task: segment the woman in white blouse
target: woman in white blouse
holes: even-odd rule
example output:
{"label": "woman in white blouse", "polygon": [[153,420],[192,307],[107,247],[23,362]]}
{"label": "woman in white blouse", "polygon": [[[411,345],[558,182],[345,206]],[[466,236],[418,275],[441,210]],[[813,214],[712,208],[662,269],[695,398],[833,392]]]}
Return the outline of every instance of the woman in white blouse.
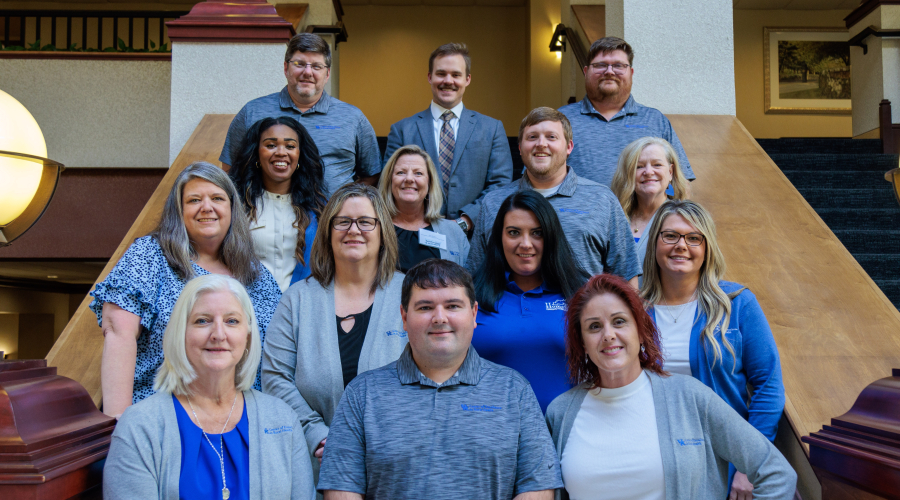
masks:
{"label": "woman in white blouse", "polygon": [[251,126],[240,147],[239,155],[229,174],[242,198],[243,204],[251,221],[251,235],[256,255],[274,276],[282,292],[295,282],[310,275],[309,265],[310,253],[318,225],[317,220],[327,200],[325,195],[323,167],[317,147],[303,126],[291,117],[271,117],[260,120]]}

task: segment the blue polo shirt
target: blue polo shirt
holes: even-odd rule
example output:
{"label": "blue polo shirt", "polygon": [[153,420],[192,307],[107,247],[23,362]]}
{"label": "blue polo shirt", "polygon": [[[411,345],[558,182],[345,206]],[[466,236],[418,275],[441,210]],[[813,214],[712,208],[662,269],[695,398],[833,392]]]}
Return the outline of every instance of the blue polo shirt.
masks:
{"label": "blue polo shirt", "polygon": [[326,193],[328,197],[340,187],[352,181],[354,176],[367,177],[380,173],[382,167],[380,154],[374,129],[361,111],[356,107],[341,101],[325,92],[314,106],[305,112],[301,112],[294,104],[286,86],[280,92],[261,97],[248,102],[235,117],[229,128],[219,160],[231,166],[239,154],[239,147],[251,125],[263,118],[285,116],[293,117],[306,129],[315,143],[323,163]]}
{"label": "blue polo shirt", "polygon": [[496,313],[479,310],[472,345],[484,359],[515,369],[530,382],[543,412],[553,399],[571,388],[567,373],[565,339],[565,323],[566,301],[564,296],[559,293],[545,289],[541,286],[524,293],[514,281],[508,281],[506,290],[495,305]]}
{"label": "blue polo shirt", "polygon": [[360,374],[348,385],[335,412],[329,431],[317,488],[321,491],[336,490],[360,493],[368,500],[423,499],[434,500],[508,500],[524,492],[563,488],[557,455],[536,399],[527,380],[512,369],[482,360],[471,346],[457,374],[440,385],[424,376],[418,368],[408,345],[397,361],[383,367]]}
{"label": "blue polo shirt", "polygon": [[630,95],[623,108],[611,120],[606,120],[593,106],[588,97],[579,102],[558,108],[570,121],[573,131],[574,148],[568,159],[568,165],[573,168],[578,175],[607,186],[611,185],[619,157],[624,148],[633,141],[647,136],[660,137],[670,142],[678,155],[681,169],[687,179],[692,181],[695,177],[683,148],[670,122],[660,111],[637,103]]}

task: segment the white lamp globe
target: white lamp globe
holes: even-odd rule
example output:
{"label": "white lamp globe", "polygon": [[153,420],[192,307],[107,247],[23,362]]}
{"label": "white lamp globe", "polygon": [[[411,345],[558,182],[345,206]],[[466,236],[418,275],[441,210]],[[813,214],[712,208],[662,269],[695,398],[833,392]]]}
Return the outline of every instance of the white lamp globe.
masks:
{"label": "white lamp globe", "polygon": [[[9,223],[21,215],[34,197],[39,187],[43,169],[42,164],[20,159],[0,156],[0,227]],[[31,114],[19,101],[0,89],[0,144],[0,151],[28,154],[45,158],[47,154],[46,145],[40,128]]]}

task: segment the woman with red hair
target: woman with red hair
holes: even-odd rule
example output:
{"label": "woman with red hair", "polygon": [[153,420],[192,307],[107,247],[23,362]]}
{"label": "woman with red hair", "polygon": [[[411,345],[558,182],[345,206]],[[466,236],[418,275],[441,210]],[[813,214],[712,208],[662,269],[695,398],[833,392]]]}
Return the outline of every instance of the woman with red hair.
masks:
{"label": "woman with red hair", "polygon": [[593,277],[570,299],[566,316],[566,341],[569,372],[575,387],[554,400],[548,408],[547,419],[559,455],[565,488],[563,499],[699,499],[722,500],[728,493],[728,463],[733,463],[746,472],[754,487],[753,494],[755,499],[790,499],[794,494],[796,475],[784,458],[772,444],[709,388],[692,377],[664,372],[659,334],[636,291],[618,276],[604,274]]}

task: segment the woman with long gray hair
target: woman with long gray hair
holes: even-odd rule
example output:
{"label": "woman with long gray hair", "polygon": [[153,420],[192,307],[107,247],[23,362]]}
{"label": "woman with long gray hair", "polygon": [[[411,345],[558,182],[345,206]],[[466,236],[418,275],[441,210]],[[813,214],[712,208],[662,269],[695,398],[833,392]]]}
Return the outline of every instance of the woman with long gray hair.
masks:
{"label": "woman with long gray hair", "polygon": [[[664,370],[694,377],[712,389],[737,412],[770,441],[774,441],[785,401],[778,350],[766,318],[754,294],[744,286],[724,280],[725,262],[717,241],[715,225],[710,214],[696,202],[669,200],[661,206],[650,228],[641,293],[658,328],[665,357]],[[744,471],[732,470],[731,500],[752,498],[753,487]]]}
{"label": "woman with long gray hair", "polygon": [[[233,184],[224,171],[210,163],[196,162],[187,167],[177,178],[166,201],[158,225],[149,235],[136,239],[109,274],[91,293],[94,299],[90,306],[97,316],[104,335],[104,346],[101,364],[101,385],[103,393],[103,411],[108,415],[118,417],[129,406],[153,394],[154,375],[163,360],[162,339],[174,305],[186,283],[193,277],[208,274],[221,274],[233,277],[245,286],[253,304],[262,340],[281,295],[280,290],[271,274],[260,264],[251,247],[248,222]],[[253,387],[261,388],[258,373]]]}

